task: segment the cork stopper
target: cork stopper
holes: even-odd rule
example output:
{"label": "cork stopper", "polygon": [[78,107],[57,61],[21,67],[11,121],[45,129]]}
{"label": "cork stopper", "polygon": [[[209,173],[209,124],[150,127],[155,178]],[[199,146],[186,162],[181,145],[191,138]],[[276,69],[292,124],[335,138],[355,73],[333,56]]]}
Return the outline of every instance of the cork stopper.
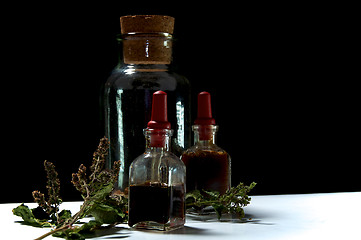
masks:
{"label": "cork stopper", "polygon": [[123,59],[125,64],[170,64],[172,59],[172,40],[171,35],[174,29],[174,18],[169,16],[155,15],[136,15],[134,16],[124,16],[120,17],[121,31],[123,35]]}
{"label": "cork stopper", "polygon": [[174,26],[174,18],[169,16],[157,15],[136,15],[132,16],[124,16],[120,17],[121,32],[122,34],[137,33],[166,33],[173,34]]}

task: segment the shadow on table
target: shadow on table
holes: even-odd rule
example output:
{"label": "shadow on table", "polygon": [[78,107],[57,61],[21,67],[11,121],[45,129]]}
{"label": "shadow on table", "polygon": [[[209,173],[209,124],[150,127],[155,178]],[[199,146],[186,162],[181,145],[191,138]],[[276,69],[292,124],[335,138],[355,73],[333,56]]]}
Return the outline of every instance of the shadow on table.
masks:
{"label": "shadow on table", "polygon": [[209,230],[210,229],[204,229],[187,226],[184,226],[184,227],[169,231],[165,231],[149,230],[144,229],[130,230],[133,231],[140,231],[149,233],[153,234],[170,235],[214,235],[214,233],[210,233]]}
{"label": "shadow on table", "polygon": [[164,232],[164,234],[168,234],[191,235],[213,235],[215,234],[211,232],[207,229],[203,229],[187,226],[182,227],[182,228],[167,232]]}
{"label": "shadow on table", "polygon": [[215,213],[209,213],[211,214],[201,215],[191,214],[187,214],[187,218],[190,220],[194,221],[211,222],[217,222],[238,223],[248,223],[255,224],[270,225],[274,225],[274,223],[269,223],[261,222],[263,221],[259,218],[263,218],[261,216],[257,216],[250,214],[245,214],[245,218],[239,219],[236,215],[232,214],[223,214],[220,220]]}
{"label": "shadow on table", "polygon": [[89,239],[103,237],[102,239],[121,239],[130,237],[131,232],[128,228],[115,226],[113,227],[108,227],[110,228],[105,227],[99,230],[95,230],[95,232],[87,234],[83,234],[86,239]]}

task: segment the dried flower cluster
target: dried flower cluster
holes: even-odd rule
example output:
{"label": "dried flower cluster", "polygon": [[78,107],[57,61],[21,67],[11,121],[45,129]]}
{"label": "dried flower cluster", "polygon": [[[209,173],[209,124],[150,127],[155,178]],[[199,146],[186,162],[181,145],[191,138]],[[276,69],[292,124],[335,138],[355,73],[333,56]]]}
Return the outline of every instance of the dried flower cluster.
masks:
{"label": "dried flower cluster", "polygon": [[93,181],[94,181],[97,175],[103,170],[105,162],[105,159],[108,153],[109,143],[107,139],[106,138],[102,138],[97,149],[93,154],[93,159],[92,164],[90,167],[90,169],[92,173],[90,176],[90,180]]}
{"label": "dried flower cluster", "polygon": [[45,160],[44,162],[44,166],[46,171],[47,177],[47,183],[46,187],[48,191],[48,198],[47,202],[44,194],[37,190],[32,193],[34,200],[53,220],[57,221],[57,213],[59,210],[59,205],[61,204],[62,200],[60,197],[60,181],[58,177],[58,173],[56,172],[54,164]]}
{"label": "dried flower cluster", "polygon": [[72,182],[74,186],[82,195],[83,196],[87,194],[87,189],[88,189],[87,185],[86,172],[86,167],[82,164],[79,166],[78,173],[73,173],[72,176]]}
{"label": "dried flower cluster", "polygon": [[[113,187],[118,177],[120,166],[120,161],[114,163],[110,170],[104,169],[106,157],[108,153],[109,143],[106,138],[102,138],[97,149],[94,153],[89,177],[87,177],[87,168],[81,163],[77,173],[72,174],[72,182],[75,187],[81,194],[84,199],[84,201],[80,209],[76,214],[72,215],[69,210],[63,210],[59,213],[59,206],[63,200],[59,197],[60,189],[60,182],[53,163],[45,161],[44,164],[47,175],[47,180],[48,200],[46,200],[45,195],[38,191],[33,191],[34,200],[38,203],[39,207],[30,209],[23,204],[12,210],[14,214],[23,218],[24,222],[30,225],[38,227],[52,227],[56,226],[56,228],[36,239],[42,239],[50,235],[61,237],[68,239],[84,239],[82,233],[91,231],[100,227],[103,223],[112,224],[126,221],[127,217],[126,213],[127,203],[127,199],[122,196],[112,196]],[[74,225],[79,219],[91,214],[96,219],[86,223],[79,227]]]}
{"label": "dried flower cluster", "polygon": [[93,157],[92,165],[90,166],[90,170],[91,174],[87,180],[86,168],[82,163],[79,168],[77,173],[72,173],[72,182],[75,187],[82,195],[84,199],[91,197],[98,190],[105,185],[113,184],[116,180],[118,176],[120,165],[120,161],[114,163],[111,170],[104,169],[105,161],[106,157],[108,153],[109,143],[106,138],[102,138],[96,151],[94,152]]}

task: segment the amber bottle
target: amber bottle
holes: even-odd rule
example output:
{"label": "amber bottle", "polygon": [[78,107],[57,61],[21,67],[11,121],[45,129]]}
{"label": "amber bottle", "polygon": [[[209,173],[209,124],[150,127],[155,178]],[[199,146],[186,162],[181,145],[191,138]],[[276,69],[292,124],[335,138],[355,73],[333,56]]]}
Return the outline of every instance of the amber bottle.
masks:
{"label": "amber bottle", "polygon": [[198,114],[196,119],[192,128],[194,132],[194,145],[183,153],[180,159],[185,163],[187,172],[186,175],[186,180],[187,192],[194,190],[206,190],[217,191],[223,195],[231,186],[231,159],[228,153],[220,147],[216,145],[216,135],[218,127],[215,123],[215,119],[212,118],[211,103],[211,95],[207,92],[201,92],[198,96]]}

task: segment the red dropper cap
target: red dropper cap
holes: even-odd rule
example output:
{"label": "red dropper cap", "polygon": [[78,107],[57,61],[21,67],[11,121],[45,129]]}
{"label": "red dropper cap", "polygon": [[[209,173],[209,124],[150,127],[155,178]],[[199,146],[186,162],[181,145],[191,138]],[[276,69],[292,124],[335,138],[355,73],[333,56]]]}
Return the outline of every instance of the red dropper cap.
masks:
{"label": "red dropper cap", "polygon": [[154,93],[153,92],[152,109],[151,121],[149,121],[147,125],[149,129],[170,129],[171,127],[170,123],[168,122],[167,113],[167,94],[162,91],[158,91]]}
{"label": "red dropper cap", "polygon": [[194,124],[199,126],[198,130],[199,136],[199,140],[204,140],[208,141],[212,139],[213,129],[210,125],[215,125],[215,120],[212,116],[211,103],[211,97],[210,93],[206,92],[202,92],[198,94],[198,111],[197,118],[194,122]]}
{"label": "red dropper cap", "polygon": [[170,129],[172,125],[168,122],[167,113],[167,94],[162,91],[158,91],[153,94],[152,107],[152,112],[151,121],[148,122],[148,129],[152,129],[152,130],[150,138],[150,147],[165,147],[166,141],[166,136],[163,130],[166,129]]}
{"label": "red dropper cap", "polygon": [[194,122],[195,125],[215,125],[215,120],[216,119],[212,118],[211,101],[211,97],[210,93],[206,92],[202,92],[198,94],[198,111],[197,118]]}

